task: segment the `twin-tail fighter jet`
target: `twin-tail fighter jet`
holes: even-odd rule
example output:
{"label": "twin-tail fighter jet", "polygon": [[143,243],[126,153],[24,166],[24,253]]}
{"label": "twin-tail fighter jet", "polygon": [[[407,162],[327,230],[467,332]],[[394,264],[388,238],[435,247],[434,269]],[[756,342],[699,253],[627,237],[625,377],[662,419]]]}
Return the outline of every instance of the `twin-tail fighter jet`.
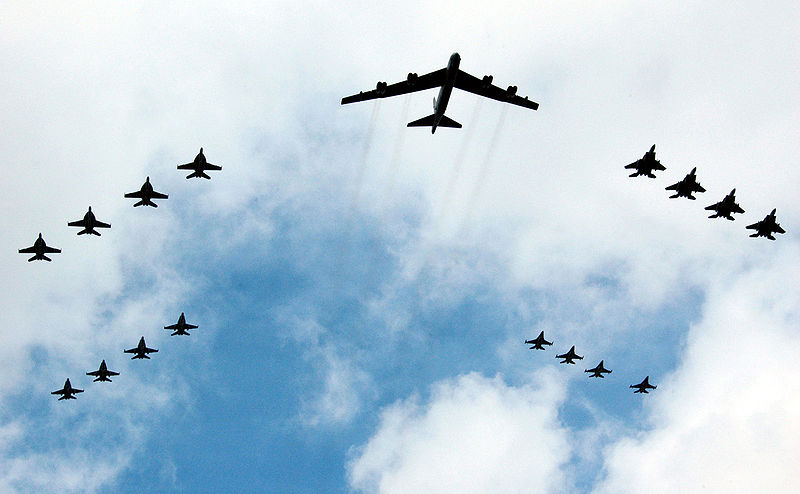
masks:
{"label": "twin-tail fighter jet", "polygon": [[408,123],[407,127],[430,127],[433,134],[438,127],[462,128],[461,124],[446,116],[445,113],[453,88],[461,89],[485,97],[535,110],[540,106],[526,97],[516,95],[517,87],[513,86],[503,89],[492,84],[493,76],[485,75],[481,80],[459,69],[460,57],[459,53],[453,53],[450,58],[447,67],[419,76],[415,73],[409,73],[405,81],[389,85],[385,82],[378,82],[375,89],[343,98],[341,104],[346,104],[380,98],[384,98],[440,87],[439,94],[433,101],[433,114]]}
{"label": "twin-tail fighter jet", "polygon": [[705,192],[705,189],[697,182],[695,172],[696,174],[696,167],[691,170],[691,171],[683,180],[665,188],[667,190],[674,190],[675,194],[669,197],[672,198],[684,197],[694,201],[697,198],[692,195],[694,192],[700,193]]}
{"label": "twin-tail fighter jet", "polygon": [[757,231],[749,236],[752,237],[765,237],[771,240],[775,240],[775,237],[771,234],[775,233],[784,234],[785,230],[776,222],[776,209],[773,209],[771,213],[769,214],[762,220],[746,227],[746,229],[752,229]]}
{"label": "twin-tail fighter jet", "polygon": [[62,251],[57,248],[47,246],[40,232],[38,238],[35,240],[34,245],[28,248],[19,249],[18,253],[33,254],[35,255],[28,259],[29,262],[36,260],[44,260],[50,262],[52,260],[44,254],[49,253],[59,253]]}
{"label": "twin-tail fighter jet", "polygon": [[185,178],[189,179],[194,177],[199,178],[211,179],[211,177],[204,172],[207,171],[218,171],[222,169],[222,167],[207,162],[206,158],[203,153],[203,148],[201,147],[193,162],[177,166],[178,169],[183,170],[192,170],[194,171]]}
{"label": "twin-tail fighter jet", "polygon": [[93,382],[105,381],[103,382],[113,382],[108,376],[116,376],[120,374],[117,372],[108,370],[105,360],[102,360],[99,369],[96,371],[87,372],[86,375],[96,377]]}
{"label": "twin-tail fighter jet", "polygon": [[538,337],[534,339],[525,341],[525,344],[529,344],[534,345],[529,348],[532,349],[545,350],[544,345],[552,345],[552,342],[547,341],[544,336],[544,331],[541,331]]}
{"label": "twin-tail fighter jet", "polygon": [[713,218],[723,217],[732,221],[734,220],[732,214],[737,213],[742,213],[746,212],[735,202],[735,195],[736,189],[734,188],[729,194],[724,197],[721,201],[709,206],[705,207],[705,210],[712,210],[716,212],[708,217]]}
{"label": "twin-tail fighter jet", "polygon": [[185,319],[185,314],[182,312],[176,324],[165,326],[164,329],[174,331],[170,336],[181,335],[191,335],[187,330],[192,329],[196,329],[198,326],[187,323]]}
{"label": "twin-tail fighter jet", "polygon": [[84,228],[76,234],[78,235],[89,234],[100,236],[101,234],[94,229],[97,228],[110,228],[112,225],[97,220],[90,205],[88,211],[84,216],[82,220],[75,221],[67,223],[69,227],[79,227]]}
{"label": "twin-tail fighter jet", "polygon": [[649,383],[649,375],[640,383],[635,385],[629,385],[630,388],[634,388],[637,390],[633,393],[640,393],[649,394],[648,389],[655,389],[658,387]]}
{"label": "twin-tail fighter jet", "polygon": [[595,367],[591,369],[586,369],[585,372],[588,373],[593,373],[588,377],[593,378],[604,378],[604,373],[611,373],[612,371],[604,368],[604,362],[602,359],[599,364]]}
{"label": "twin-tail fighter jet", "polygon": [[563,363],[570,364],[575,364],[575,359],[583,359],[583,357],[576,354],[575,350],[575,346],[572,346],[570,350],[564,354],[558,355],[554,358],[563,359],[560,363],[565,364]]}
{"label": "twin-tail fighter jet", "polygon": [[644,155],[642,158],[624,167],[627,169],[633,169],[637,170],[628,177],[634,177],[642,175],[652,178],[657,178],[653,173],[654,170],[659,171],[667,169],[655,158],[655,143]]}
{"label": "twin-tail fighter jet", "polygon": [[124,353],[131,353],[136,354],[130,359],[150,359],[150,357],[146,354],[158,352],[158,350],[156,349],[149,348],[146,346],[144,337],[142,336],[138,344],[135,348],[124,350]]}
{"label": "twin-tail fighter jet", "polygon": [[127,193],[123,196],[126,198],[137,198],[141,200],[134,204],[134,207],[143,206],[147,206],[158,207],[157,204],[152,201],[152,199],[168,199],[168,195],[158,192],[156,192],[151,184],[148,176],[145,183],[141,186],[140,190],[136,192]]}
{"label": "twin-tail fighter jet", "polygon": [[56,395],[62,395],[58,400],[76,399],[75,394],[84,392],[83,390],[72,387],[69,378],[67,378],[63,388],[55,391],[51,392],[51,394]]}

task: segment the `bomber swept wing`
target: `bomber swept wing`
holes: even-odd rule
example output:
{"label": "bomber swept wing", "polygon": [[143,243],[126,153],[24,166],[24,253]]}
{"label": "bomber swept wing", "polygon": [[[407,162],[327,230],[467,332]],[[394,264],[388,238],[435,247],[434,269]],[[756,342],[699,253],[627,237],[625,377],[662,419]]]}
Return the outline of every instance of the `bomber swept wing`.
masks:
{"label": "bomber swept wing", "polygon": [[69,227],[79,227],[84,228],[76,234],[78,235],[89,234],[100,236],[100,233],[95,230],[95,228],[110,228],[112,225],[97,220],[90,205],[88,211],[84,216],[82,220],[75,221],[67,223]]}
{"label": "bomber swept wing", "polygon": [[52,247],[46,245],[41,233],[40,232],[38,237],[35,241],[33,246],[27,248],[19,249],[18,253],[33,254],[35,255],[28,259],[29,262],[36,260],[44,260],[50,262],[52,260],[44,254],[51,253],[61,253],[60,249]]}
{"label": "bomber swept wing", "polygon": [[785,230],[776,222],[776,209],[773,209],[771,213],[769,214],[762,220],[746,227],[746,229],[752,229],[757,231],[749,236],[751,237],[765,237],[771,240],[776,240],[772,233],[784,234]]}
{"label": "bomber swept wing", "polygon": [[211,179],[211,177],[204,172],[207,171],[219,171],[223,167],[209,163],[208,163],[201,147],[193,162],[177,166],[177,169],[186,170],[192,170],[194,171],[185,178],[189,179],[194,177],[199,178]]}
{"label": "bomber swept wing", "polygon": [[676,183],[665,188],[667,190],[674,190],[676,193],[669,198],[684,197],[691,200],[697,199],[691,194],[705,192],[705,190],[696,180],[696,167],[691,170],[691,172],[686,175],[684,179]]}
{"label": "bomber swept wing", "polygon": [[660,171],[667,169],[655,157],[655,144],[653,144],[649,151],[646,152],[642,158],[630,164],[625,166],[625,169],[633,169],[637,170],[628,177],[634,177],[642,175],[652,178],[657,178],[653,173],[654,170]]}

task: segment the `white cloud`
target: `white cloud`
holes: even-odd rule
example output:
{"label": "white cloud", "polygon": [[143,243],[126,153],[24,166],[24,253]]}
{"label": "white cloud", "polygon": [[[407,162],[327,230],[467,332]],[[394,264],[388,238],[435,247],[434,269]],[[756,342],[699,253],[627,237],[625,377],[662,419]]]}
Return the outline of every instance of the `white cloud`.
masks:
{"label": "white cloud", "polygon": [[566,478],[559,468],[569,459],[571,452],[567,432],[557,421],[557,409],[565,397],[564,383],[559,381],[555,372],[543,371],[533,375],[534,385],[519,387],[507,386],[500,375],[491,379],[472,373],[434,384],[428,403],[423,403],[416,395],[383,409],[378,427],[367,443],[353,451],[354,456],[349,465],[350,485],[359,491],[373,493],[437,492],[460,493],[550,492],[565,485]]}

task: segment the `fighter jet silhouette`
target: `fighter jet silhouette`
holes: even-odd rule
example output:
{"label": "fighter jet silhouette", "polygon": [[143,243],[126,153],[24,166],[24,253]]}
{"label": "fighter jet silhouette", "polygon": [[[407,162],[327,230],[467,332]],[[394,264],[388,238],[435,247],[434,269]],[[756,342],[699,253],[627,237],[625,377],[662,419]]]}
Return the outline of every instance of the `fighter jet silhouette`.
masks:
{"label": "fighter jet silhouette", "polygon": [[544,345],[552,345],[552,342],[547,341],[544,336],[544,331],[541,331],[538,337],[534,339],[525,341],[525,344],[529,344],[534,345],[529,348],[534,349],[545,350]]}
{"label": "fighter jet silhouette", "polygon": [[187,330],[190,329],[196,329],[198,326],[186,323],[185,316],[183,312],[182,312],[176,324],[165,326],[164,329],[171,330],[175,331],[170,336],[181,335],[190,335]]}
{"label": "fighter jet silhouette", "polygon": [[38,237],[35,241],[34,245],[28,248],[20,249],[19,253],[33,254],[35,255],[28,259],[29,262],[36,260],[44,260],[49,262],[52,260],[44,254],[49,253],[59,253],[62,251],[57,248],[47,246],[40,232]]}
{"label": "fighter jet silhouette", "polygon": [[691,200],[697,199],[692,194],[696,192],[699,193],[705,192],[705,190],[696,180],[696,167],[691,170],[691,171],[683,180],[665,188],[667,190],[674,190],[676,193],[669,198],[685,197]]}
{"label": "fighter jet silhouette", "polygon": [[113,382],[108,376],[116,376],[120,374],[117,372],[108,370],[105,360],[102,360],[99,368],[97,371],[87,372],[86,375],[96,377],[93,382],[103,381],[108,382]]}
{"label": "fighter jet silhouette", "polygon": [[655,143],[648,152],[646,152],[642,158],[624,167],[627,169],[633,169],[637,170],[628,177],[634,177],[642,175],[652,178],[657,178],[653,173],[654,170],[663,170],[667,169],[655,158]]}
{"label": "fighter jet silhouette", "polygon": [[641,383],[634,385],[629,386],[630,388],[634,388],[637,390],[633,393],[640,393],[649,394],[648,389],[656,389],[657,386],[649,384],[649,375]]}
{"label": "fighter jet silhouette", "polygon": [[602,359],[599,364],[595,368],[584,370],[588,373],[593,373],[588,377],[600,378],[604,378],[603,373],[611,373],[612,371],[604,368],[604,362]]}
{"label": "fighter jet silhouette", "polygon": [[95,228],[110,228],[111,225],[97,220],[90,205],[88,211],[84,216],[82,220],[74,221],[68,223],[68,226],[75,227],[80,227],[84,228],[76,234],[78,235],[89,234],[100,236],[100,233],[95,230]]}
{"label": "fighter jet silhouette", "polygon": [[566,354],[557,355],[556,358],[561,359],[565,359],[559,363],[575,364],[574,359],[583,359],[583,357],[576,354],[575,350],[575,346],[572,346],[570,350]]}
{"label": "fighter jet silhouette", "polygon": [[746,227],[746,229],[752,229],[757,231],[755,233],[750,235],[750,237],[758,237],[760,236],[768,238],[771,240],[776,240],[772,233],[784,234],[785,230],[776,222],[776,209],[773,209],[771,213],[762,220]]}
{"label": "fighter jet silhouette", "polygon": [[62,395],[58,400],[76,399],[75,394],[84,392],[83,390],[74,388],[71,385],[69,378],[67,378],[63,388],[55,391],[51,392],[51,394],[56,395]]}
{"label": "fighter jet silhouette", "polygon": [[137,198],[141,200],[134,204],[134,208],[142,205],[147,206],[158,207],[157,204],[152,201],[152,199],[167,199],[169,195],[154,191],[153,187],[150,182],[148,176],[145,183],[141,187],[139,191],[125,194],[124,198]]}
{"label": "fighter jet silhouette", "polygon": [[444,115],[453,89],[458,88],[485,97],[535,110],[539,107],[538,103],[516,95],[517,86],[510,86],[505,90],[492,84],[493,76],[485,75],[481,80],[459,69],[460,57],[459,53],[453,53],[450,58],[447,67],[419,76],[415,73],[409,73],[406,80],[390,85],[385,82],[378,82],[374,90],[359,93],[342,99],[340,104],[344,104],[394,96],[440,87],[438,97],[433,99],[433,114],[407,124],[408,127],[431,127],[433,134],[438,126],[456,128],[462,128],[461,124]]}
{"label": "fighter jet silhouette", "polygon": [[734,188],[729,194],[724,197],[721,201],[709,206],[705,207],[705,210],[712,210],[716,212],[708,217],[711,218],[723,217],[729,220],[733,221],[732,213],[742,213],[746,212],[735,202],[735,195],[736,189]]}
{"label": "fighter jet silhouette", "polygon": [[124,350],[124,353],[132,353],[136,354],[130,359],[151,359],[147,354],[157,352],[159,351],[156,349],[149,348],[146,346],[144,337],[142,336],[138,344],[135,348]]}
{"label": "fighter jet silhouette", "polygon": [[203,148],[201,147],[199,152],[192,163],[180,165],[176,168],[183,170],[192,170],[194,171],[185,178],[189,179],[195,177],[200,178],[211,179],[211,177],[205,173],[206,170],[217,171],[222,169],[222,167],[208,163],[203,153]]}

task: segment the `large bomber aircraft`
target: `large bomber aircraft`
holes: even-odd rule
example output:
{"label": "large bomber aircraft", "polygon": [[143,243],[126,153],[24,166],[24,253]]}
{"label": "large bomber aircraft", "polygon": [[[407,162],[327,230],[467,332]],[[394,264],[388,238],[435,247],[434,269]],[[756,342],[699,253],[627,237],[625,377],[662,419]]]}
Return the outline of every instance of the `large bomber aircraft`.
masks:
{"label": "large bomber aircraft", "polygon": [[735,202],[735,195],[736,189],[734,188],[729,194],[724,197],[721,201],[706,207],[705,210],[712,210],[716,212],[708,217],[711,218],[723,217],[729,220],[733,221],[732,213],[742,213],[746,212]]}
{"label": "large bomber aircraft", "polygon": [[90,205],[88,211],[84,216],[82,220],[74,221],[68,223],[68,226],[75,227],[79,227],[84,228],[76,234],[78,235],[89,234],[100,236],[100,233],[95,230],[95,228],[110,228],[112,225],[97,220]]}
{"label": "large bomber aircraft", "polygon": [[634,177],[642,175],[652,178],[657,178],[653,173],[654,170],[662,171],[667,169],[655,158],[655,144],[653,144],[649,151],[645,153],[642,158],[624,167],[627,169],[633,169],[637,170],[628,177]]}
{"label": "large bomber aircraft", "polygon": [[418,77],[417,73],[409,73],[405,81],[389,85],[385,82],[378,82],[374,90],[359,93],[342,99],[340,104],[344,104],[394,96],[440,87],[439,94],[433,101],[433,114],[408,123],[407,127],[430,127],[433,134],[438,126],[456,128],[462,128],[461,124],[444,115],[453,89],[458,88],[485,97],[535,110],[539,107],[538,103],[516,95],[517,86],[510,86],[505,90],[492,84],[493,77],[489,74],[479,79],[459,69],[460,57],[459,53],[453,53],[446,67]]}
{"label": "large bomber aircraft", "polygon": [[657,386],[649,384],[649,375],[641,383],[634,385],[629,386],[630,388],[634,388],[637,390],[633,393],[640,393],[649,394],[648,389],[656,389]]}
{"label": "large bomber aircraft", "polygon": [[58,400],[76,399],[75,394],[83,392],[83,390],[72,387],[69,378],[67,378],[63,388],[55,391],[51,392],[51,394],[56,395],[62,395]]}
{"label": "large bomber aircraft", "polygon": [[44,260],[49,262],[52,260],[44,254],[49,253],[59,253],[62,251],[57,248],[47,246],[40,232],[38,238],[35,240],[34,245],[28,248],[19,249],[19,253],[33,254],[35,255],[28,259],[29,262],[36,260]]}
{"label": "large bomber aircraft", "polygon": [[203,148],[201,147],[193,162],[177,166],[178,169],[185,170],[192,170],[194,171],[185,178],[189,179],[194,177],[199,178],[211,179],[211,177],[204,172],[208,170],[213,171],[218,171],[223,168],[220,166],[208,163],[203,153]]}
{"label": "large bomber aircraft", "polygon": [[583,359],[583,357],[576,354],[575,350],[575,346],[572,346],[570,350],[566,354],[557,355],[556,358],[561,359],[565,359],[559,363],[575,364],[574,359]]}
{"label": "large bomber aircraft", "polygon": [[186,324],[185,315],[182,311],[176,324],[165,326],[164,329],[175,331],[170,336],[181,335],[190,335],[190,333],[186,330],[191,329],[196,329],[198,326],[187,323]]}
{"label": "large bomber aircraft", "polygon": [[105,360],[102,360],[99,369],[96,371],[87,372],[86,375],[96,377],[93,382],[103,381],[108,382],[113,382],[108,376],[116,376],[120,374],[117,372],[108,370]]}
{"label": "large bomber aircraft", "polygon": [[134,204],[134,207],[143,206],[147,206],[158,207],[157,204],[152,201],[152,199],[168,199],[168,195],[155,191],[149,180],[149,176],[148,176],[145,183],[141,186],[140,190],[136,192],[127,193],[123,196],[126,198],[137,198],[141,200]]}
{"label": "large bomber aircraft", "polygon": [[696,180],[696,167],[691,170],[691,172],[686,175],[684,179],[676,183],[665,188],[667,190],[674,190],[675,194],[669,197],[672,198],[684,197],[694,201],[696,198],[692,194],[696,192],[699,193],[705,192],[705,190]]}
{"label": "large bomber aircraft", "polygon": [[525,344],[529,344],[534,345],[529,348],[534,349],[545,350],[544,345],[552,345],[552,342],[547,341],[544,336],[544,331],[541,331],[538,337],[534,339],[525,341]]}
{"label": "large bomber aircraft", "polygon": [[749,236],[752,237],[758,237],[760,236],[768,238],[771,240],[776,240],[772,233],[784,234],[785,230],[776,222],[776,209],[773,209],[771,213],[769,214],[762,220],[746,227],[746,229],[752,229],[757,231]]}
{"label": "large bomber aircraft", "polygon": [[586,369],[585,372],[588,373],[593,373],[588,377],[593,378],[604,378],[603,373],[611,373],[612,371],[604,368],[604,362],[602,359],[599,364],[595,367],[591,369]]}
{"label": "large bomber aircraft", "polygon": [[136,354],[130,359],[151,359],[147,354],[157,352],[159,351],[156,349],[149,348],[146,346],[144,337],[142,336],[138,344],[135,348],[124,350],[124,353],[132,353]]}

